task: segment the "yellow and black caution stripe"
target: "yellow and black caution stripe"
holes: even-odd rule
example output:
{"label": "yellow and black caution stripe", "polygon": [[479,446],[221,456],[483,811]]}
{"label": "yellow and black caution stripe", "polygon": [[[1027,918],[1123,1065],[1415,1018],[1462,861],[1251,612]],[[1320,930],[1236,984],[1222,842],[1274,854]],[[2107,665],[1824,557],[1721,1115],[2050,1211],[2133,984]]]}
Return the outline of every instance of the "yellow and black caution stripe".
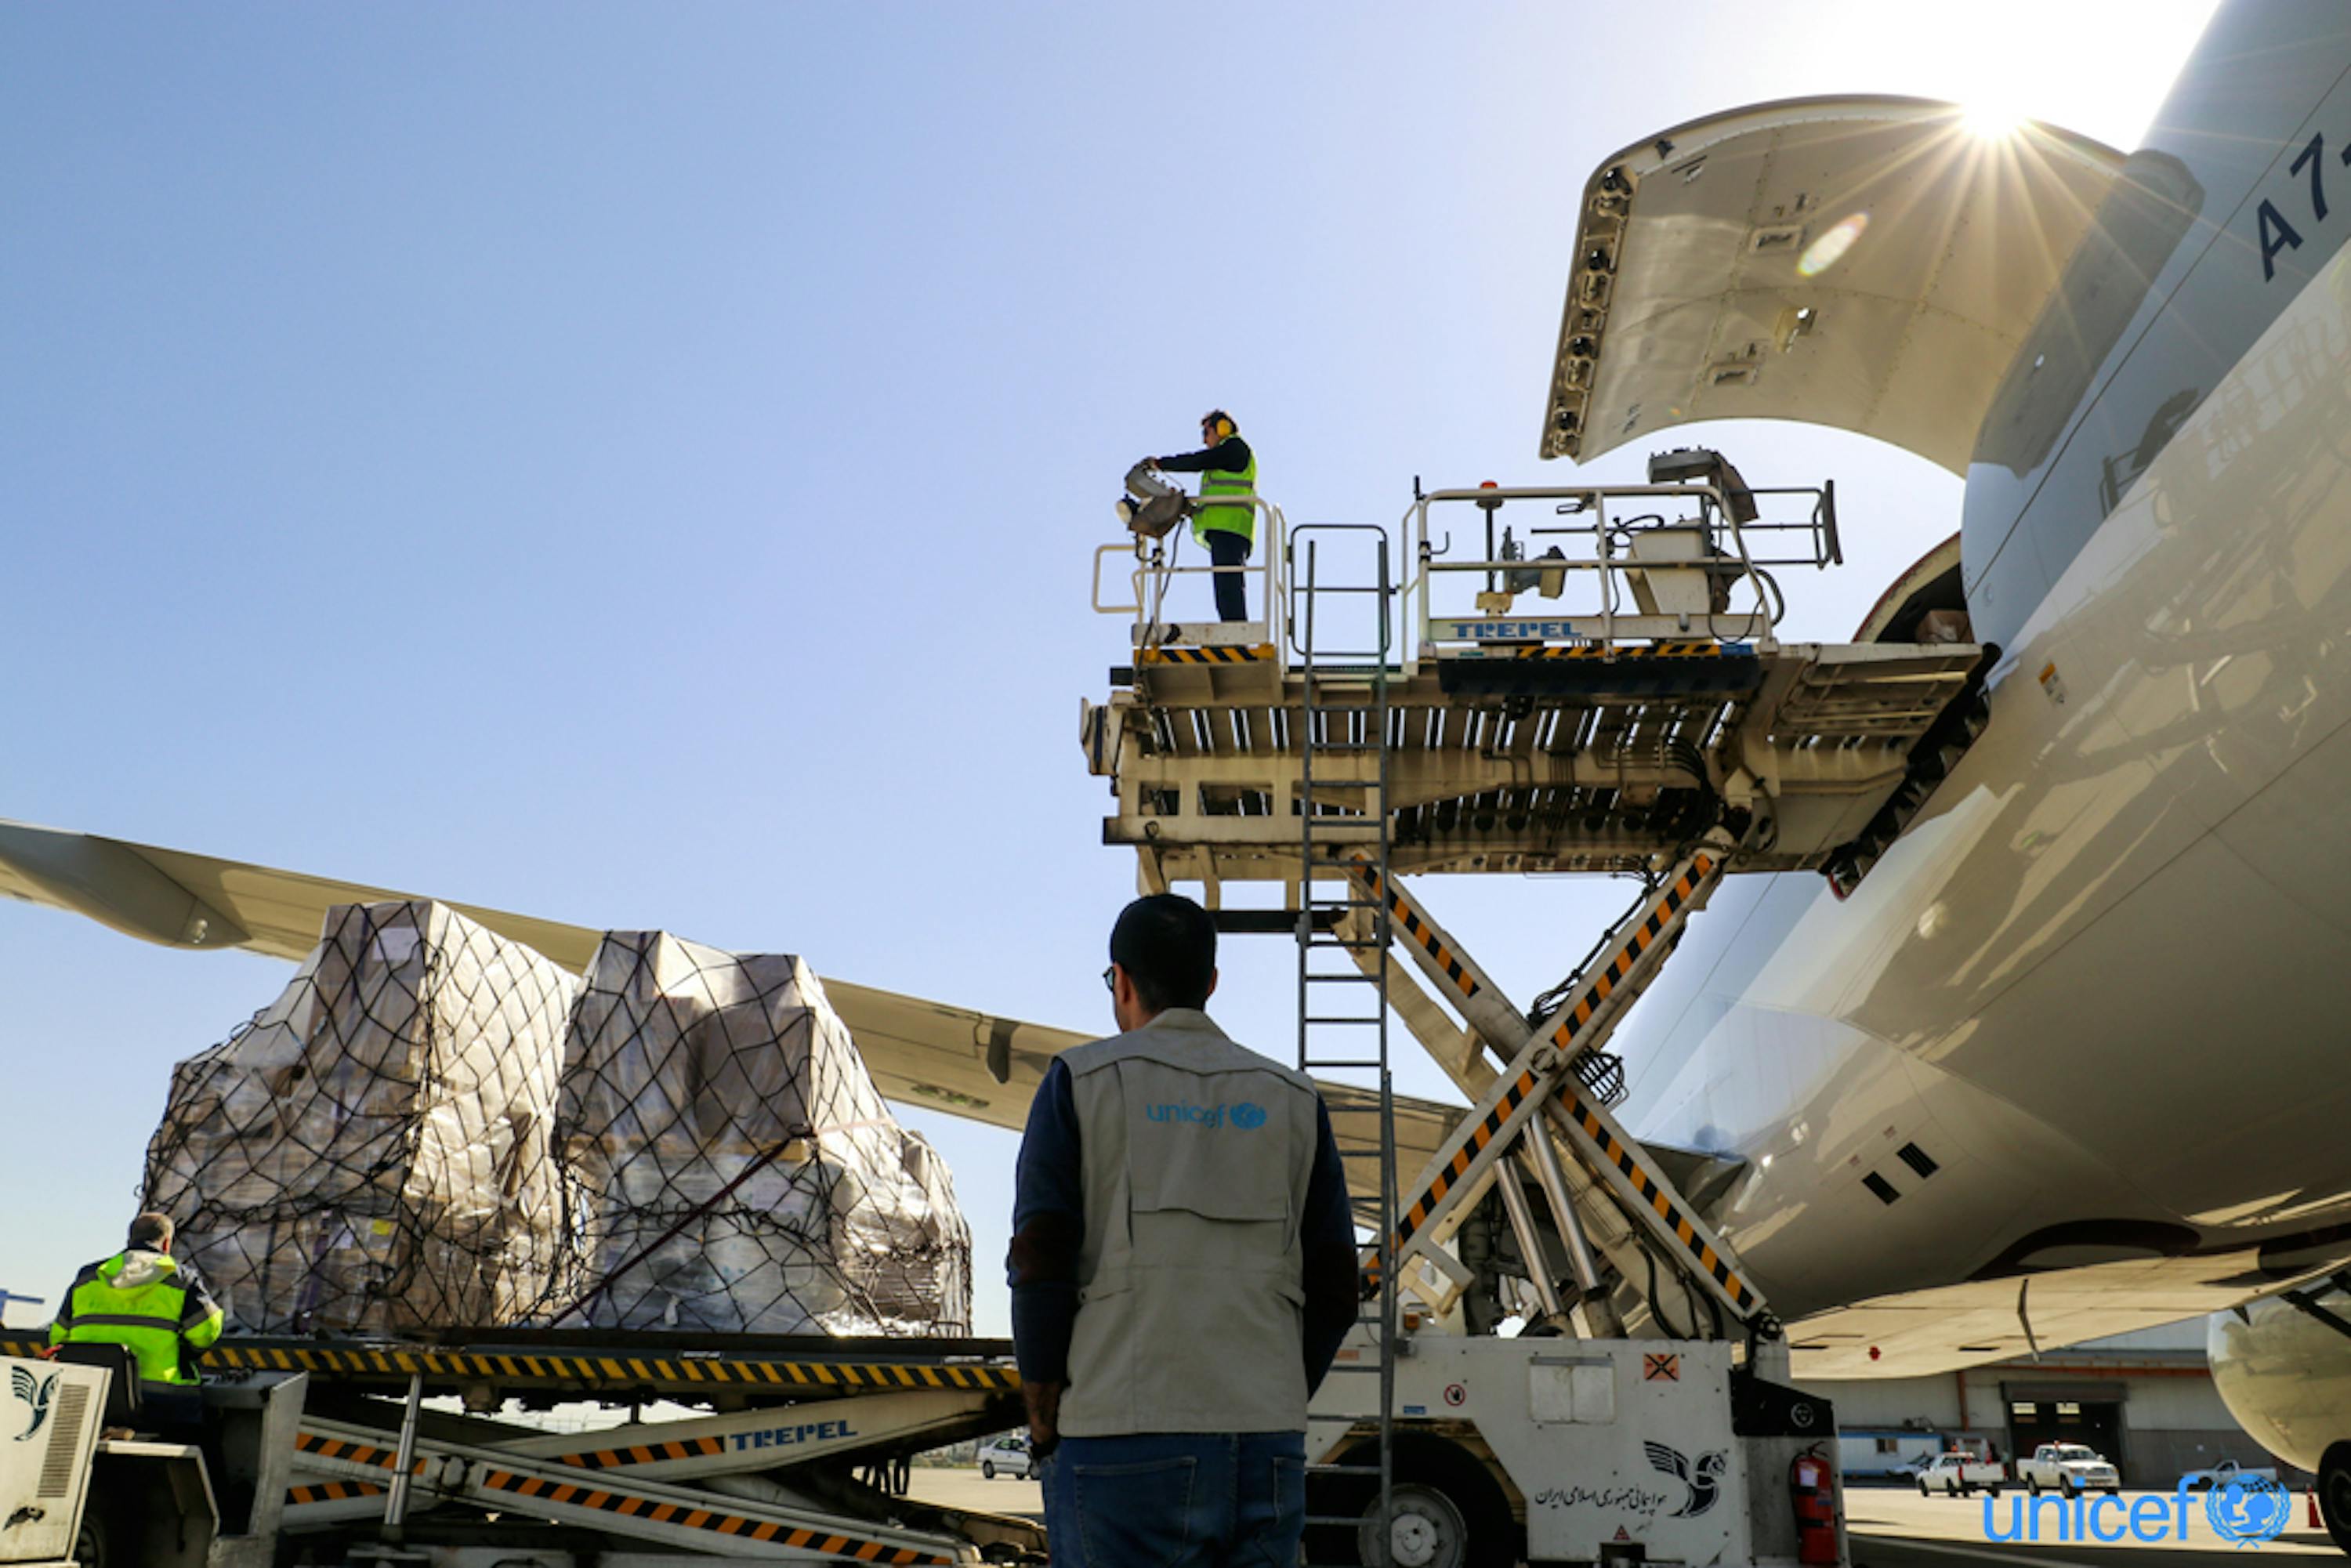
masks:
{"label": "yellow and black caution stripe", "polygon": [[633,1445],[561,1456],[555,1462],[572,1469],[602,1469],[642,1464],[719,1456],[726,1448],[722,1437],[705,1437],[689,1440],[674,1440]]}
{"label": "yellow and black caution stripe", "polygon": [[1193,648],[1168,646],[1146,648],[1136,651],[1137,664],[1231,664],[1269,662],[1275,657],[1275,646],[1269,644]]}
{"label": "yellow and black caution stripe", "polygon": [[929,1552],[809,1528],[755,1519],[726,1511],[634,1495],[626,1491],[489,1468],[475,1483],[484,1490],[538,1502],[611,1513],[619,1517],[709,1533],[714,1538],[732,1538],[772,1543],[852,1561],[890,1564],[946,1564],[954,1559]]}
{"label": "yellow and black caution stripe", "polygon": [[1643,1162],[1619,1139],[1580,1092],[1581,1086],[1571,1076],[1560,1094],[1572,1117],[1597,1146],[1603,1157],[1614,1166],[1696,1261],[1698,1267],[1719,1286],[1742,1313],[1752,1311],[1757,1299],[1751,1288],[1729,1266],[1649,1173]]}
{"label": "yellow and black caution stripe", "polygon": [[1450,950],[1417,908],[1390,879],[1383,878],[1376,868],[1358,861],[1350,862],[1353,873],[1361,878],[1373,896],[1386,904],[1394,925],[1399,927],[1431,957],[1462,998],[1473,998],[1483,988],[1460,957]]}
{"label": "yellow and black caution stripe", "polygon": [[[296,1447],[298,1453],[392,1471],[397,1465],[396,1449],[318,1433],[305,1428],[297,1431]],[[425,1460],[417,1458],[412,1461],[412,1474],[423,1474],[426,1468]]]}
{"label": "yellow and black caution stripe", "polygon": [[1507,656],[1520,659],[1591,660],[1615,661],[1737,656],[1747,651],[1744,644],[1693,640],[1625,645],[1588,644],[1527,646],[1507,649]]}
{"label": "yellow and black caution stripe", "polygon": [[287,1498],[287,1506],[293,1506],[383,1496],[389,1488],[371,1482],[336,1480],[298,1485],[289,1488]]}
{"label": "yellow and black caution stripe", "polygon": [[1019,1375],[1010,1365],[773,1360],[749,1356],[695,1358],[591,1354],[544,1354],[337,1347],[329,1345],[246,1343],[225,1338],[206,1354],[208,1367],[308,1372],[326,1377],[423,1375],[452,1381],[573,1384],[592,1385],[737,1385],[852,1392],[922,1388],[955,1388],[988,1391],[1018,1389]]}
{"label": "yellow and black caution stripe", "polygon": [[1567,1049],[1646,951],[1659,939],[1666,927],[1688,904],[1696,889],[1714,873],[1718,862],[1713,856],[1702,852],[1693,856],[1687,869],[1667,888],[1658,902],[1574,1004],[1563,1010],[1564,1015],[1550,1035],[1552,1044]]}
{"label": "yellow and black caution stripe", "polygon": [[1430,1183],[1404,1211],[1397,1223],[1394,1247],[1399,1252],[1426,1224],[1432,1214],[1537,1089],[1539,1082],[1531,1070],[1524,1070],[1485,1115],[1471,1126]]}

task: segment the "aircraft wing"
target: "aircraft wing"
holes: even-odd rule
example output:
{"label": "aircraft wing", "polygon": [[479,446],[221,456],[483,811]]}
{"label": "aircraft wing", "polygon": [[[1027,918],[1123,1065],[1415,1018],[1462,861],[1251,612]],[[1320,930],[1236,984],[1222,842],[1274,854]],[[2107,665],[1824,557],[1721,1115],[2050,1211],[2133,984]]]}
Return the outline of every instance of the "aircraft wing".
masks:
{"label": "aircraft wing", "polygon": [[2351,1244],[2339,1236],[2296,1256],[2274,1252],[2257,1244],[2167,1257],[2134,1258],[2002,1277],[1975,1279],[1827,1310],[1796,1321],[1787,1330],[1797,1379],[1911,1377],[1946,1373],[1990,1363],[2040,1357],[2043,1372],[2064,1370],[2063,1349],[2089,1341],[2202,1316],[2240,1304],[2251,1294],[2339,1266]]}
{"label": "aircraft wing", "polygon": [[[427,896],[103,837],[0,820],[0,894],[80,914],[127,935],[165,946],[204,949],[234,947],[298,961],[316,946],[327,910],[336,905]],[[885,1098],[1015,1130],[1024,1127],[1030,1099],[1053,1055],[1097,1036],[1022,1021],[827,977],[824,986]],[[585,972],[601,931],[444,899],[452,908],[574,972]],[[1425,1164],[1461,1111],[1434,1103],[1398,1100],[1398,1163],[1405,1181]],[[1359,1090],[1324,1085],[1341,1146],[1375,1147],[1376,1126]],[[1349,1159],[1350,1186],[1359,1196],[1377,1190],[1377,1161]]]}
{"label": "aircraft wing", "polygon": [[1784,418],[1878,436],[1963,476],[1991,400],[2123,168],[2122,155],[2090,140],[2035,122],[1986,135],[1954,104],[1861,96],[1772,102],[1686,123],[1623,150],[1596,169],[1585,189],[1541,453],[1582,460],[1680,423],[1715,418]]}

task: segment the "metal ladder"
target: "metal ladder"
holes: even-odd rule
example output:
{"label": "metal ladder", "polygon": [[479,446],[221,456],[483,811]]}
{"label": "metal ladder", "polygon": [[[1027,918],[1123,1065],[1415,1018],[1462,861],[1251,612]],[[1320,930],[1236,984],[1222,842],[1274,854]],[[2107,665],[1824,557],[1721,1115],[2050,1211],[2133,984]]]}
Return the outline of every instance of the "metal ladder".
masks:
{"label": "metal ladder", "polygon": [[[1375,866],[1384,882],[1389,867],[1389,676],[1395,626],[1388,535],[1377,525],[1313,524],[1293,529],[1286,549],[1290,650],[1301,681],[1299,812],[1301,858],[1296,890],[1298,1069],[1312,1076],[1373,1074],[1378,1127],[1376,1146],[1343,1151],[1343,1156],[1378,1161],[1376,1213],[1356,1217],[1378,1239],[1375,1307],[1358,1320],[1377,1352],[1371,1361],[1336,1362],[1330,1374],[1375,1379],[1376,1406],[1353,1415],[1351,1430],[1376,1430],[1376,1463],[1363,1462],[1360,1440],[1341,1450],[1347,1462],[1308,1465],[1309,1476],[1355,1478],[1342,1495],[1359,1492],[1362,1479],[1375,1479],[1375,1521],[1392,1517],[1395,1482],[1394,1409],[1399,1303],[1391,1240],[1396,1230],[1398,1181],[1388,1030],[1387,965],[1359,966],[1353,948],[1384,954],[1392,938],[1387,908],[1348,876],[1346,866]],[[1373,553],[1371,581],[1323,581],[1323,546],[1335,556]],[[1328,612],[1363,608],[1367,598],[1374,623],[1370,646],[1349,645],[1357,617],[1333,627]],[[1379,1527],[1360,1560],[1370,1568],[1390,1568],[1389,1531]],[[1308,1539],[1334,1527],[1360,1527],[1361,1516],[1313,1513],[1309,1506]],[[1364,912],[1372,927],[1365,935],[1350,915]],[[1317,880],[1339,892],[1319,896]]]}

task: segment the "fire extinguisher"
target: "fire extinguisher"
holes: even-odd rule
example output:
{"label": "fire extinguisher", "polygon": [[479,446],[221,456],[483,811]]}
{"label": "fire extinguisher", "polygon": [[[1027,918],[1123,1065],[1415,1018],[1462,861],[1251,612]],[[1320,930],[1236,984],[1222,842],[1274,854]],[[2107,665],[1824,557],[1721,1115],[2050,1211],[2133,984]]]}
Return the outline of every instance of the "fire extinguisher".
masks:
{"label": "fire extinguisher", "polygon": [[1837,1519],[1830,1469],[1818,1445],[1796,1458],[1792,1466],[1789,1484],[1798,1535],[1798,1561],[1807,1568],[1835,1568],[1839,1559]]}

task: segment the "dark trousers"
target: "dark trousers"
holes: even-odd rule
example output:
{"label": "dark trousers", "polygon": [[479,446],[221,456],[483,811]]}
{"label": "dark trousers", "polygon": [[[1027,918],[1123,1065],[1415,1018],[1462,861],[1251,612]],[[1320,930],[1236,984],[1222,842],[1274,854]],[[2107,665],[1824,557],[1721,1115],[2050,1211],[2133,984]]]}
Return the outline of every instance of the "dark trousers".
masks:
{"label": "dark trousers", "polygon": [[[1219,570],[1213,575],[1215,600],[1220,621],[1228,622],[1247,621],[1245,577],[1240,570]],[[1213,566],[1219,568],[1240,568],[1251,552],[1252,540],[1243,536],[1227,531],[1211,529],[1205,533]]]}
{"label": "dark trousers", "polygon": [[1063,1439],[1040,1469],[1053,1568],[1291,1568],[1298,1563],[1305,1514],[1305,1456],[1302,1432],[1238,1435],[1156,1435]]}

